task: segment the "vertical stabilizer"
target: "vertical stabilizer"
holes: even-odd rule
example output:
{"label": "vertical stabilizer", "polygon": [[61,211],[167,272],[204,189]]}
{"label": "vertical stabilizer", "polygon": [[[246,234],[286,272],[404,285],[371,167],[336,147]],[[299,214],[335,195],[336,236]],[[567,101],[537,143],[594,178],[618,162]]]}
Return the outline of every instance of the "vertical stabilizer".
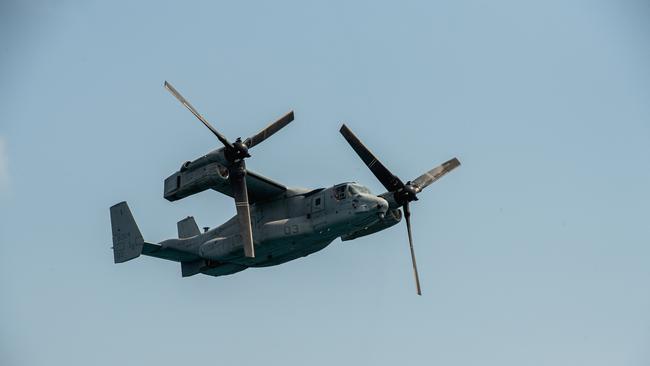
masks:
{"label": "vertical stabilizer", "polygon": [[193,261],[185,261],[181,262],[181,267],[182,277],[187,277],[195,275],[202,272],[201,271],[206,265],[206,259],[198,259]]}
{"label": "vertical stabilizer", "polygon": [[177,223],[178,235],[179,238],[187,238],[199,235],[200,233],[198,226],[192,216],[188,216],[188,217],[182,220]]}
{"label": "vertical stabilizer", "polygon": [[110,208],[110,213],[112,229],[114,259],[115,263],[121,263],[138,257],[142,252],[144,241],[130,210],[126,202],[120,202]]}

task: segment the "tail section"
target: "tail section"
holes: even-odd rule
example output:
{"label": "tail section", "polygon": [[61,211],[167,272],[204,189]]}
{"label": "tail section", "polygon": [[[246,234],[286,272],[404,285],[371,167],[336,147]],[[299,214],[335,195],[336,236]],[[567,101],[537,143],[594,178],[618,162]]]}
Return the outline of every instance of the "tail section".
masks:
{"label": "tail section", "polygon": [[114,262],[119,263],[125,262],[138,257],[142,253],[144,240],[126,202],[120,202],[110,208],[110,213],[112,229],[113,242]]}
{"label": "tail section", "polygon": [[177,223],[178,235],[179,238],[187,238],[196,236],[200,234],[200,231],[193,217],[189,216],[182,220]]}

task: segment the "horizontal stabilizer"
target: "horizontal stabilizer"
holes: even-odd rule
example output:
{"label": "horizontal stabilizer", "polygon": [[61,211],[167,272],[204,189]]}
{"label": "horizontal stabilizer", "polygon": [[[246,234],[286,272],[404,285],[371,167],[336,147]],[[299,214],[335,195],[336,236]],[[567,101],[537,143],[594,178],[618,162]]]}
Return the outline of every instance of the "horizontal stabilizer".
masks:
{"label": "horizontal stabilizer", "polygon": [[144,243],[144,247],[142,253],[144,255],[158,258],[178,262],[187,262],[196,260],[200,258],[200,257],[194,254],[178,250],[171,248],[166,248],[161,246],[161,245],[149,243]]}

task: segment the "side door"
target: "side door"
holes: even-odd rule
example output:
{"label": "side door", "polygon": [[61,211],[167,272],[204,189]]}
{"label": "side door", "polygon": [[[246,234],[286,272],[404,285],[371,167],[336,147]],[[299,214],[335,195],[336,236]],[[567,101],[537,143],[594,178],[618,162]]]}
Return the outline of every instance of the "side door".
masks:
{"label": "side door", "polygon": [[312,196],[311,201],[310,215],[313,227],[315,232],[318,232],[326,226],[325,203],[324,195],[322,192]]}

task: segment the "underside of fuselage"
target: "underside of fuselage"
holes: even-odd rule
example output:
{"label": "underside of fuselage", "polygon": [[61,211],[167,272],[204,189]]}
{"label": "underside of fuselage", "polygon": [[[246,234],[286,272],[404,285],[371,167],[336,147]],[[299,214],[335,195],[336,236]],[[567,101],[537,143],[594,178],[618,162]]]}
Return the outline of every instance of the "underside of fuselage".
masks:
{"label": "underside of fuselage", "polygon": [[217,263],[212,266],[206,266],[200,273],[214,277],[233,274],[244,270],[251,267],[268,267],[278,265],[310,255],[323,249],[333,242],[336,238],[322,238],[319,240],[304,240],[290,245],[289,250],[283,251],[283,253],[273,254],[268,251],[263,250],[256,246],[257,256],[254,261],[246,265],[234,263]]}
{"label": "underside of fuselage", "polygon": [[263,260],[257,261],[249,267],[265,267],[277,265],[285,263],[289,261],[308,256],[325,248],[335,240],[335,236],[330,238],[307,239],[291,244],[291,249],[281,254],[274,255],[272,254],[267,255]]}

